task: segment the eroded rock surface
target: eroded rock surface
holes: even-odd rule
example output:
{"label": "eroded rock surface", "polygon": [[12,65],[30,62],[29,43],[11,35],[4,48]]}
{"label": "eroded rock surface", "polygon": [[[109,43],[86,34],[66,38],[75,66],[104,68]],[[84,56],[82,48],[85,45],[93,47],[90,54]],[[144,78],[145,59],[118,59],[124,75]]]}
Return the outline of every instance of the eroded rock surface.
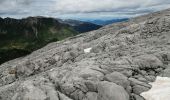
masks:
{"label": "eroded rock surface", "polygon": [[170,9],[131,19],[128,21],[114,24],[106,26],[98,30],[86,33],[58,42],[52,43],[40,49],[25,57],[16,59],[5,63],[0,66],[0,100],[145,100],[139,94],[150,89],[152,87],[148,83],[155,81],[156,76],[160,75],[168,77],[170,76],[169,70],[170,60]]}

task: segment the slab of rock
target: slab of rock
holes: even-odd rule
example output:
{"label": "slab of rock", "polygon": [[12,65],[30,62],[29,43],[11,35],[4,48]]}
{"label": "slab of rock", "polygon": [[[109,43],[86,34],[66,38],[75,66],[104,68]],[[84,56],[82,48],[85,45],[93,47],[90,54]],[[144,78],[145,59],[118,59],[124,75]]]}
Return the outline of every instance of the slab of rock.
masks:
{"label": "slab of rock", "polygon": [[89,92],[86,94],[86,98],[82,100],[99,100],[97,99],[98,95],[98,94],[94,92]]}
{"label": "slab of rock", "polygon": [[146,79],[150,82],[154,82],[156,78],[156,77],[151,75],[147,75],[146,77],[145,75],[145,79]]}
{"label": "slab of rock", "polygon": [[163,77],[170,77],[170,65],[167,66],[169,67],[165,69],[162,74]]}
{"label": "slab of rock", "polygon": [[132,78],[127,79],[130,81],[131,86],[139,85],[147,87],[151,88],[150,87],[152,86],[148,84],[140,81],[136,79]]}
{"label": "slab of rock", "polygon": [[[18,91],[18,95],[17,93],[13,96],[13,100],[18,100],[20,98],[23,100],[45,100],[49,98],[46,94],[45,91],[42,90],[38,87],[34,86],[33,82],[31,81],[25,81],[19,88],[21,89],[19,90]],[[59,100],[57,96],[57,94],[55,95],[56,99],[57,100]],[[22,90],[22,94],[21,91],[20,90]],[[53,95],[52,93],[51,95]]]}
{"label": "slab of rock", "polygon": [[138,56],[135,60],[136,64],[138,65],[140,69],[155,69],[160,67],[163,66],[163,62],[156,57],[157,56],[151,55],[140,55],[142,56]]}
{"label": "slab of rock", "polygon": [[149,88],[144,86],[138,85],[136,85],[132,87],[133,91],[133,93],[140,95],[141,93],[147,91],[151,89]]}
{"label": "slab of rock", "polygon": [[129,96],[127,92],[126,92],[124,88],[114,83],[109,82],[105,81],[98,84],[98,99],[96,100],[129,100]]}
{"label": "slab of rock", "polygon": [[[62,93],[58,92],[59,100],[73,100],[71,99]],[[55,99],[57,100],[57,98]]]}
{"label": "slab of rock", "polygon": [[97,92],[97,83],[93,81],[86,81],[84,82],[85,84],[88,89],[88,91],[95,92]]}
{"label": "slab of rock", "polygon": [[135,100],[146,100],[141,96],[136,94],[132,94],[132,98]]}
{"label": "slab of rock", "polygon": [[131,84],[133,93],[140,95],[140,93],[147,91],[151,88],[151,85],[148,84],[140,81],[136,79],[132,78],[129,78],[130,84]]}
{"label": "slab of rock", "polygon": [[104,74],[99,71],[94,70],[90,68],[87,68],[83,70],[80,72],[80,77],[84,78],[85,79],[96,78],[100,80],[102,80],[104,76]]}
{"label": "slab of rock", "polygon": [[105,77],[105,78],[107,81],[115,83],[118,85],[123,86],[121,87],[127,88],[128,85],[129,87],[130,83],[131,82],[129,82],[127,77],[122,74],[118,72],[114,72],[110,74],[107,74]]}

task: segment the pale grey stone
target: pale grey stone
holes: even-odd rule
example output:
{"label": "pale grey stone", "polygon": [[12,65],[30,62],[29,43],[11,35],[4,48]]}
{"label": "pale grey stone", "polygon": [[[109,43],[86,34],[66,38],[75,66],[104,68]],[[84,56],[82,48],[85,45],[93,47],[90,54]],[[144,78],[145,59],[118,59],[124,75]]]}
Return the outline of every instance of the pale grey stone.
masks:
{"label": "pale grey stone", "polygon": [[129,100],[129,96],[127,92],[125,91],[123,87],[120,86],[115,84],[116,83],[112,83],[105,81],[98,84],[98,100]]}

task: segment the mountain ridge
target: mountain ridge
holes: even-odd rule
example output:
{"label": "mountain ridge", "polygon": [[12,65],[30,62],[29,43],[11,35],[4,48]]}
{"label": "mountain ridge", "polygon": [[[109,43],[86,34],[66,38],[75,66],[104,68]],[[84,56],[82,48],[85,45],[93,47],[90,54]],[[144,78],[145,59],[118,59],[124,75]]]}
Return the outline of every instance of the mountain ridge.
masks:
{"label": "mountain ridge", "polygon": [[101,27],[90,23],[88,24],[84,22],[81,24],[76,24],[76,26],[71,26],[70,24],[66,23],[61,23],[60,21],[50,17],[36,16],[38,17],[29,17],[20,19],[8,18],[0,18],[0,64],[6,61],[11,60],[15,58],[24,56],[31,53],[31,52],[40,48],[51,42],[59,41],[67,37],[74,36],[83,32],[85,32],[97,29]]}
{"label": "mountain ridge", "polygon": [[115,23],[127,21],[129,18],[120,18],[122,19],[117,19],[103,20],[89,20],[86,22],[90,22],[95,24],[104,26],[107,25]]}
{"label": "mountain ridge", "polygon": [[[9,98],[15,100],[21,99],[40,100],[52,99],[65,100],[146,100],[139,95],[145,91],[149,90],[152,86],[148,83],[155,81],[156,76],[160,75],[164,77],[170,77],[169,69],[170,71],[170,51],[169,53],[170,45],[169,37],[170,39],[170,9],[135,18],[133,18],[126,22],[117,23],[105,26],[97,30],[89,32],[65,39],[57,42],[51,43],[41,49],[40,49],[25,57],[4,63],[0,67],[0,98],[4,100]],[[84,52],[87,48],[90,52]]]}
{"label": "mountain ridge", "polygon": [[61,23],[68,24],[72,26],[75,30],[81,33],[88,32],[94,30],[96,30],[102,27],[103,26],[99,25],[89,22],[82,21],[69,19],[64,20],[58,19]]}

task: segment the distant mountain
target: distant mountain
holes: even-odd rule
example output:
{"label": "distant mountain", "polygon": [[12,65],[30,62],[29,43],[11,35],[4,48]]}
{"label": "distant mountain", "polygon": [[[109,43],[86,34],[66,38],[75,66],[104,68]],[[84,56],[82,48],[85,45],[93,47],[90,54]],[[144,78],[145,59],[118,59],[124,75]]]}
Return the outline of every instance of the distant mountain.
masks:
{"label": "distant mountain", "polygon": [[16,19],[8,18],[2,19],[4,18],[0,18],[0,63],[19,57],[23,56],[30,53],[35,50],[40,48],[51,42],[61,40],[71,36],[77,35],[80,32],[75,31],[73,27],[67,24],[60,23],[60,22],[55,19],[51,18],[39,17],[28,17],[30,18],[20,19]]}
{"label": "distant mountain", "polygon": [[51,42],[59,41],[68,37],[74,36],[80,33],[86,32],[90,31],[95,30],[101,27],[100,25],[96,25],[88,22],[84,22],[75,20],[65,20],[50,18],[43,17],[39,16],[41,17],[30,17],[22,19],[4,18],[0,18],[0,64],[6,61],[19,57],[23,56],[32,52],[33,51],[38,49],[42,47]]}
{"label": "distant mountain", "polygon": [[[170,92],[170,85],[169,81],[170,75],[170,9],[133,18],[125,22],[111,24],[94,31],[79,35],[72,38],[66,39],[61,42],[52,43],[45,47],[36,51],[28,56],[18,59],[10,61],[1,65],[0,66],[0,100],[169,100]],[[164,89],[160,86],[166,87]]]}
{"label": "distant mountain", "polygon": [[65,20],[58,19],[60,23],[61,22],[62,23],[71,25],[75,30],[81,33],[88,32],[89,31],[96,30],[102,27],[103,26],[99,25],[93,23],[81,21],[69,19]]}
{"label": "distant mountain", "polygon": [[102,25],[102,26],[110,24],[119,22],[126,21],[129,19],[127,18],[122,18],[124,19],[119,19],[105,20],[89,20],[87,21],[98,25]]}

